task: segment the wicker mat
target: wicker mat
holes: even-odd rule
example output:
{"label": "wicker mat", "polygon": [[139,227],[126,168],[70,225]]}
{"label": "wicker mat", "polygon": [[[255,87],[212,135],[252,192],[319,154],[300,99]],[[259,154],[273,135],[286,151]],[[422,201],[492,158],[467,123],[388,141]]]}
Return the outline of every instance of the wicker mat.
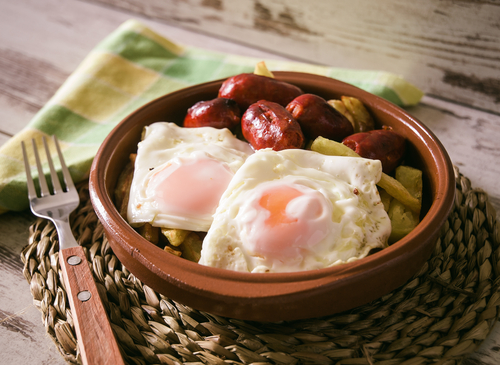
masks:
{"label": "wicker mat", "polygon": [[[484,191],[473,189],[469,180],[455,169],[457,190],[454,209],[443,227],[433,255],[415,276],[403,286],[376,301],[343,313],[322,318],[276,323],[260,323],[223,318],[189,308],[158,294],[135,278],[114,256],[90,203],[87,184],[79,187],[82,203],[73,216],[72,226],[79,243],[85,247],[103,300],[126,361],[130,364],[177,364],[181,363],[218,364],[226,363],[317,364],[457,364],[486,338],[498,317],[500,302],[500,235],[495,213]],[[58,264],[58,247],[57,234],[52,224],[38,219],[30,229],[29,245],[23,250],[24,274],[30,285],[35,305],[40,309],[45,327],[66,360],[72,363],[81,363],[70,310]]]}

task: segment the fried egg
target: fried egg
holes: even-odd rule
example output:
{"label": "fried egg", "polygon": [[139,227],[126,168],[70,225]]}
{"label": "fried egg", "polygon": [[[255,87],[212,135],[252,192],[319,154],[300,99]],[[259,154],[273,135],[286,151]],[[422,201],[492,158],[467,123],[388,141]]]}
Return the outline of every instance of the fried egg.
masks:
{"label": "fried egg", "polygon": [[390,220],[383,207],[376,185],[381,178],[382,168],[380,161],[367,159],[324,155],[311,151],[295,149],[276,151],[266,149],[256,151],[237,172],[222,196],[211,227],[204,240],[199,263],[208,266],[246,272],[287,272],[319,269],[365,257],[371,249],[386,247],[391,230]]}
{"label": "fried egg", "polygon": [[154,226],[206,232],[209,228],[221,196],[226,189],[233,176],[253,150],[248,143],[239,140],[227,129],[216,129],[211,127],[191,128],[182,128],[173,123],[159,122],[146,127],[142,141],[138,145],[134,174],[130,191],[127,217],[131,226],[137,226],[147,222]]}

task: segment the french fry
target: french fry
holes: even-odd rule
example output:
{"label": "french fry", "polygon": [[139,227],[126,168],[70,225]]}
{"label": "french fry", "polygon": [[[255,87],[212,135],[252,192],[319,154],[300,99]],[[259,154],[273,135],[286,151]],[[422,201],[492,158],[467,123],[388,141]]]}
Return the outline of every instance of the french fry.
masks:
{"label": "french fry", "polygon": [[254,70],[254,74],[268,77],[273,78],[274,78],[274,76],[272,72],[268,69],[264,61],[260,61],[262,62],[257,63]]}
{"label": "french fry", "polygon": [[311,150],[318,152],[325,155],[338,156],[356,157],[360,157],[358,154],[348,147],[341,143],[321,137],[317,137],[311,145]]}
{"label": "french fry", "polygon": [[190,231],[179,229],[167,228],[163,228],[162,227],[161,232],[168,240],[171,245],[177,247],[181,245],[189,234],[190,234]]}
{"label": "french fry", "polygon": [[182,257],[186,259],[194,262],[198,262],[201,256],[202,241],[198,235],[194,232],[190,232],[180,247],[182,251]]}
{"label": "french fry", "polygon": [[[400,182],[386,174],[382,172],[382,176],[377,185],[385,190],[390,195],[399,201],[411,210],[417,214],[419,214],[421,207],[421,202],[416,198],[411,195],[408,191]],[[359,155],[346,146],[341,143],[321,137],[317,137],[311,145],[311,150],[327,155],[357,157],[361,157]]]}

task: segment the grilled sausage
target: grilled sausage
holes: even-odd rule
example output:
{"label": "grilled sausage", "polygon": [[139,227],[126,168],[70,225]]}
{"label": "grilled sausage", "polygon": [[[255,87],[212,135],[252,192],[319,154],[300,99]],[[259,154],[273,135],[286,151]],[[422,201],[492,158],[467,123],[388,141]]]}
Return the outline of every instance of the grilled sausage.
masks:
{"label": "grilled sausage", "polygon": [[207,101],[201,101],[190,107],[184,120],[184,126],[189,128],[209,126],[220,129],[227,128],[231,130],[240,125],[241,117],[240,109],[234,100],[223,98],[217,98]]}
{"label": "grilled sausage", "polygon": [[256,150],[264,148],[271,148],[276,151],[293,148],[301,148],[304,143],[304,137],[299,124],[284,107],[279,104],[265,100],[261,100],[251,105],[243,115],[241,123],[243,136],[252,146]]}
{"label": "grilled sausage", "polygon": [[297,97],[288,104],[286,108],[299,123],[306,138],[313,139],[319,136],[340,142],[344,138],[353,133],[353,126],[346,117],[336,110],[324,99],[319,96],[312,94],[304,94]]}
{"label": "grilled sausage", "polygon": [[224,82],[219,90],[219,97],[234,99],[238,104],[242,111],[246,110],[250,105],[260,100],[265,100],[277,103],[283,106],[285,106],[296,97],[304,92],[301,89],[291,84],[272,78],[248,73],[244,73],[228,78]]}
{"label": "grilled sausage", "polygon": [[396,132],[390,129],[379,129],[366,132],[357,133],[347,137],[341,142],[345,145],[349,147],[362,157],[373,159],[377,159],[382,162],[383,172],[389,173],[399,165],[405,153],[405,138]]}

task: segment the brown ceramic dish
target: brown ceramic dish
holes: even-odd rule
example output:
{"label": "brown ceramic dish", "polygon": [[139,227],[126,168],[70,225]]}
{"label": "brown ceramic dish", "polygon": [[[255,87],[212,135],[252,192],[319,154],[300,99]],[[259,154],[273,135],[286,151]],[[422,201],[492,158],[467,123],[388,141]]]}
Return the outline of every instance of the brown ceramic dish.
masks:
{"label": "brown ceramic dish", "polygon": [[90,175],[90,189],[92,202],[115,254],[130,271],[146,284],[167,297],[196,309],[223,316],[247,320],[268,321],[289,320],[328,315],[350,309],[381,297],[404,283],[421,267],[431,254],[440,228],[448,216],[454,200],[455,183],[452,164],[444,148],[431,131],[400,108],[378,97],[350,85],[325,77],[293,72],[276,72],[276,78],[295,84],[307,92],[317,94],[327,99],[348,95],[359,98],[367,107],[379,123],[391,126],[408,139],[410,164],[424,171],[424,200],[420,224],[408,236],[385,249],[355,262],[315,271],[290,273],[256,274],[236,272],[202,266],[167,253],[144,239],[132,229],[116,210],[111,197],[118,177],[128,160],[128,155],[136,151],[143,127],[157,121],[172,121],[181,123],[188,108],[198,101],[215,98],[222,80],[194,86],[160,97],[129,115],[106,138],[96,156]]}

